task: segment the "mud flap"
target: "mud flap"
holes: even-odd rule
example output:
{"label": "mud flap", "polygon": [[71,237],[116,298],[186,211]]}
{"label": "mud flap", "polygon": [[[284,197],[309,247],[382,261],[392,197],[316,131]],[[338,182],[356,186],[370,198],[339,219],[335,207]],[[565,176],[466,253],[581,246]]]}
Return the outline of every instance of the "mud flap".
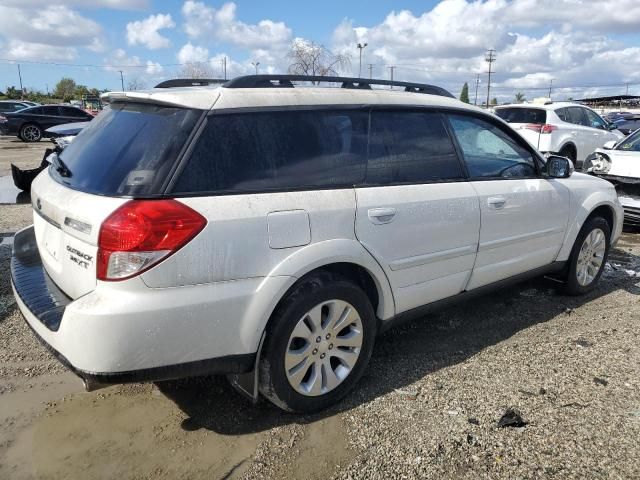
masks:
{"label": "mud flap", "polygon": [[253,370],[249,372],[240,374],[231,374],[227,375],[227,378],[230,383],[238,392],[251,401],[253,405],[257,404],[259,396],[259,364],[263,345],[265,337],[265,332],[263,332],[258,349]]}

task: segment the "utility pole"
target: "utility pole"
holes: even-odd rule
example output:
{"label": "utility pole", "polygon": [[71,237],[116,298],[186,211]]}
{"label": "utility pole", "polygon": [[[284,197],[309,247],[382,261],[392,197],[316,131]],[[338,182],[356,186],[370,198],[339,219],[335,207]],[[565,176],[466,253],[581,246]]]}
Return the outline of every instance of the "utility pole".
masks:
{"label": "utility pole", "polygon": [[490,96],[491,77],[492,71],[492,63],[496,61],[495,49],[488,49],[485,55],[485,61],[489,64],[488,73],[487,97],[487,108],[489,108]]}
{"label": "utility pole", "polygon": [[476,74],[475,96],[474,105],[477,105],[478,91],[478,89],[480,81],[480,74]]}
{"label": "utility pole", "polygon": [[124,84],[123,75],[123,71],[121,70],[119,71],[121,78],[121,85],[122,91],[125,91]]}
{"label": "utility pole", "polygon": [[363,49],[367,47],[368,43],[357,43],[357,47],[359,50],[359,73],[358,78],[362,78],[361,72],[362,64],[362,53]]}
{"label": "utility pole", "polygon": [[48,83],[44,84],[46,85],[47,96],[48,98],[49,94]]}
{"label": "utility pole", "polygon": [[24,97],[24,93],[21,74],[20,64],[17,64],[18,71],[19,77],[20,86],[21,98],[22,100]]}
{"label": "utility pole", "polygon": [[226,63],[226,57],[223,57],[221,61],[222,65],[223,75],[224,80],[228,79],[227,78]]}
{"label": "utility pole", "polygon": [[260,64],[260,62],[251,62],[252,64],[255,68],[255,75],[258,75],[258,67]]}
{"label": "utility pole", "polygon": [[[393,82],[394,76],[394,69],[397,67],[395,66],[392,66],[388,67],[390,71],[390,78],[391,82]],[[393,87],[393,85],[390,85],[390,89],[394,88]]]}
{"label": "utility pole", "polygon": [[626,94],[628,97],[629,93],[629,85],[627,82],[626,87]]}
{"label": "utility pole", "polygon": [[552,93],[552,91],[553,79],[550,80],[549,91],[548,98],[551,99]]}
{"label": "utility pole", "polygon": [[372,73],[374,65],[375,64],[370,64],[368,65],[369,71],[369,78],[372,79]]}

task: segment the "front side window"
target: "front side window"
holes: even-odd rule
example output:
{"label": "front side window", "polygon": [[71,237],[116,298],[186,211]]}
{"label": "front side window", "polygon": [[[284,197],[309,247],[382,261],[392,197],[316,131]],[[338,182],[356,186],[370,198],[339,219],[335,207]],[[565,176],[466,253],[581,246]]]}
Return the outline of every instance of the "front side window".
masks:
{"label": "front side window", "polygon": [[464,178],[464,172],[457,156],[453,142],[445,128],[443,115],[433,112],[391,111],[372,111],[368,167],[367,172],[367,184],[419,183],[460,179]]}
{"label": "front side window", "polygon": [[368,112],[348,109],[347,111],[281,111],[210,115],[207,123],[173,189],[177,193],[216,192],[236,193],[312,187],[348,187],[363,181],[366,167]]}
{"label": "front side window", "polygon": [[640,130],[638,130],[633,133],[627,137],[621,142],[620,142],[616,148],[618,150],[640,152]]}
{"label": "front side window", "polygon": [[460,115],[450,115],[449,119],[456,137],[464,155],[464,159],[471,177],[476,178],[490,177],[499,178],[526,177],[536,176],[535,160],[532,154],[513,137],[492,123],[476,117]]}

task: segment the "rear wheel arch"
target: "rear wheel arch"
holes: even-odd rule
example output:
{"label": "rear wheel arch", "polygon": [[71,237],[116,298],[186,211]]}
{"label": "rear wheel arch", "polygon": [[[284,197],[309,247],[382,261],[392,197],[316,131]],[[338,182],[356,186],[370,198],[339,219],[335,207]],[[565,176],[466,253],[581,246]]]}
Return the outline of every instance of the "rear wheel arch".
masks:
{"label": "rear wheel arch", "polygon": [[573,156],[569,155],[567,155],[571,160],[575,162],[577,159],[577,149],[576,145],[572,142],[567,142],[560,148],[558,152],[559,154],[563,152],[567,151],[573,154]]}

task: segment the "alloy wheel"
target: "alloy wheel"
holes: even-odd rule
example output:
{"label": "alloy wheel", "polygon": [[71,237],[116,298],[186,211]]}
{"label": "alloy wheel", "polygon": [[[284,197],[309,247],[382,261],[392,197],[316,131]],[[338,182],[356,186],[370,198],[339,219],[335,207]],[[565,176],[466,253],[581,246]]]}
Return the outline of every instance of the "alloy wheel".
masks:
{"label": "alloy wheel", "polygon": [[585,238],[578,254],[576,272],[577,281],[582,286],[590,285],[594,280],[598,274],[602,266],[606,249],[606,237],[604,232],[599,228],[595,228]]}
{"label": "alloy wheel", "polygon": [[298,322],[290,335],[284,361],[287,379],[295,391],[306,396],[317,396],[325,394],[333,390],[344,381],[354,368],[360,355],[363,339],[363,330],[362,321],[356,309],[350,304],[342,300],[332,299],[317,305],[306,313]]}

